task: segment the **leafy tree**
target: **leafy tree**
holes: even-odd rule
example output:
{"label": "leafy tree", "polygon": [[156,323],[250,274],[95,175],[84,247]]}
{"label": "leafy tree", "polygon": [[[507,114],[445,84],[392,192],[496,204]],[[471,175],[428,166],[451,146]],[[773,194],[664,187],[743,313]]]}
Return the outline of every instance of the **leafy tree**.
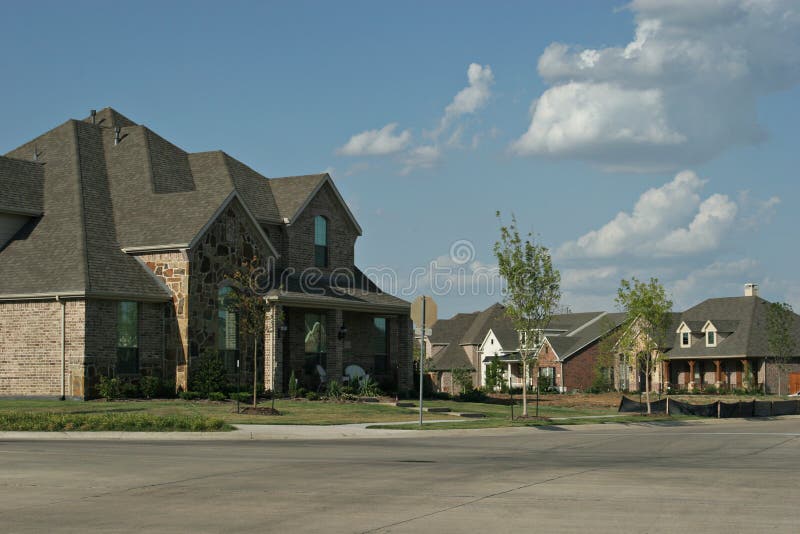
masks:
{"label": "leafy tree", "polygon": [[505,301],[507,314],[520,336],[519,354],[523,370],[523,417],[527,417],[527,394],[528,376],[543,341],[543,331],[549,322],[560,301],[560,273],[553,265],[549,250],[542,245],[536,243],[531,232],[523,239],[518,230],[516,218],[512,215],[511,225],[503,226],[499,210],[496,214],[501,223],[499,240],[494,244],[494,253],[498,262],[499,273],[506,283]]}
{"label": "leafy tree", "polygon": [[454,386],[457,384],[460,390],[459,393],[462,394],[473,389],[473,384],[472,371],[468,369],[458,368],[460,369],[453,369],[452,372]]}
{"label": "leafy tree", "polygon": [[486,366],[485,375],[485,382],[487,390],[491,392],[497,389],[501,389],[504,384],[504,380],[505,370],[503,365],[498,356],[494,356],[488,366]]}
{"label": "leafy tree", "polygon": [[258,258],[254,257],[250,260],[246,260],[226,278],[231,280],[235,289],[231,294],[231,307],[237,312],[240,330],[247,340],[252,346],[253,366],[253,406],[257,406],[258,382],[258,345],[263,342],[266,324],[266,316],[269,306],[263,295],[263,287],[260,278],[263,274],[263,268]]}
{"label": "leafy tree", "polygon": [[650,375],[664,357],[660,350],[666,343],[672,305],[672,301],[667,298],[665,289],[656,278],[651,278],[648,283],[641,282],[634,277],[630,280],[622,280],[615,300],[618,307],[626,313],[626,320],[620,332],[617,347],[630,364],[645,373],[645,397],[647,405],[647,413],[651,414],[650,397]]}
{"label": "leafy tree", "polygon": [[615,386],[613,376],[619,344],[620,337],[622,332],[618,325],[606,318],[603,321],[603,331],[605,332],[598,344],[598,355],[593,369],[594,373],[592,384],[590,388],[591,392],[598,393],[612,390]]}
{"label": "leafy tree", "polygon": [[796,342],[793,332],[795,320],[795,315],[791,306],[786,303],[769,303],[767,313],[767,329],[769,349],[778,372],[778,394],[781,395],[781,376],[789,371],[791,358],[795,354]]}

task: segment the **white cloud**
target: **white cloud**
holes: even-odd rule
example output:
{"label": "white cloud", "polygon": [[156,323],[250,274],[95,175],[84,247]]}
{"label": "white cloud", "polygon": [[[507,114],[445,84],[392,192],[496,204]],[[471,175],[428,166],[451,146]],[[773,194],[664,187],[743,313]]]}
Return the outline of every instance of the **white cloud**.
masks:
{"label": "white cloud", "polygon": [[625,46],[589,50],[557,43],[549,45],[539,58],[538,71],[550,86],[533,105],[530,128],[511,147],[517,153],[581,159],[607,167],[628,170],[668,169],[705,161],[733,145],[753,143],[765,138],[757,119],[756,100],[762,95],[791,87],[800,82],[800,12],[790,0],[723,0],[698,2],[694,0],[636,0],[628,7],[635,13],[636,27],[634,39]]}
{"label": "white cloud", "polygon": [[443,121],[448,121],[465,114],[471,114],[485,106],[489,99],[491,94],[491,87],[494,82],[494,77],[491,69],[489,65],[482,66],[476,63],[471,63],[467,69],[468,86],[458,92],[451,103],[446,107]]}
{"label": "white cloud", "polygon": [[423,145],[410,149],[403,159],[405,165],[399,174],[406,175],[418,168],[430,168],[436,165],[439,161],[441,157],[441,152],[438,146],[432,145]]}
{"label": "white cloud", "polygon": [[399,152],[406,148],[411,140],[411,131],[405,130],[397,134],[394,133],[398,125],[397,123],[390,123],[380,129],[368,130],[352,136],[348,142],[337,150],[339,155],[354,156],[386,155]]}
{"label": "white cloud", "polygon": [[742,258],[728,261],[717,261],[702,267],[693,270],[684,276],[667,282],[667,286],[671,293],[676,309],[692,306],[705,298],[724,296],[738,296],[743,295],[743,287],[745,283],[759,280],[759,263],[751,258]]}
{"label": "white cloud", "polygon": [[[677,174],[673,180],[661,187],[648,190],[641,195],[631,212],[620,212],[610,221],[597,230],[593,230],[575,240],[564,243],[557,251],[557,255],[562,258],[586,257],[591,258],[604,258],[620,255],[642,255],[649,256],[655,253],[667,254],[669,251],[662,250],[664,240],[690,221],[699,217],[701,202],[699,193],[705,183],[694,172],[684,171]],[[707,220],[708,205],[703,212],[702,222]]]}

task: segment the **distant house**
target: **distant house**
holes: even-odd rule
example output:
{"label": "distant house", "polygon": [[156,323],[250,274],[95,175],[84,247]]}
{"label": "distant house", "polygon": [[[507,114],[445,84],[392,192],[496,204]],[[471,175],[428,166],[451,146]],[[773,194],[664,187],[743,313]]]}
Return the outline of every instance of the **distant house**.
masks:
{"label": "distant house", "polygon": [[[182,390],[190,387],[197,360],[207,351],[221,355],[232,377],[236,376],[236,360],[242,360],[243,380],[256,374],[264,389],[283,390],[292,372],[304,380],[339,379],[347,365],[357,365],[378,380],[404,391],[412,387],[410,303],[381,292],[354,265],[354,244],[363,231],[327,173],[269,179],[221,151],[188,153],[109,107],[83,120],[70,120],[0,157],[0,395],[90,397],[100,376],[116,376],[135,381],[147,375],[160,377]],[[254,367],[246,349],[237,314],[229,306],[229,293],[234,289],[227,275],[254,257],[265,269],[263,295],[268,305],[264,340],[257,343],[258,364]]]}
{"label": "distant house", "polygon": [[[771,393],[778,393],[778,369],[771,357],[768,338],[767,317],[769,302],[758,296],[758,287],[754,284],[746,284],[744,296],[708,299],[681,313],[674,314],[666,345],[662,349],[663,361],[652,377],[653,389],[665,391],[669,388],[676,389],[700,390],[710,385],[717,387],[744,388],[750,380],[751,385]],[[630,367],[620,358],[617,387],[623,390],[638,390],[640,379],[637,369]],[[800,316],[795,314],[794,335],[800,352]],[[800,371],[800,353],[788,365],[794,372]],[[782,393],[787,393],[788,376],[783,375],[780,380]]]}
{"label": "distant house", "polygon": [[[504,366],[506,380],[510,380],[512,387],[522,387],[523,381],[519,350],[519,335],[505,312],[505,306],[495,304],[480,312],[458,314],[452,318],[438,321],[434,326],[428,341],[432,356],[431,368],[433,381],[441,391],[453,392],[452,370],[457,369],[469,369],[473,374],[473,385],[477,387],[486,385],[486,368],[496,357]],[[599,342],[607,333],[621,325],[624,320],[624,314],[600,312],[555,314],[544,331],[545,339],[538,356],[537,366],[533,369],[529,378],[529,385],[534,385],[534,377],[544,377],[552,388],[562,391],[584,390],[590,387],[594,378],[599,354]]]}

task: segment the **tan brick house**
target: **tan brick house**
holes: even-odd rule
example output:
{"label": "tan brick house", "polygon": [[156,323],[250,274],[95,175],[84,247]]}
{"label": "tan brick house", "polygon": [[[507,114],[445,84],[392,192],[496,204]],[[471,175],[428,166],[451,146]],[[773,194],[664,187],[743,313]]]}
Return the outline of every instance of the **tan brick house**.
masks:
{"label": "tan brick house", "polygon": [[[256,373],[266,389],[283,390],[291,371],[310,380],[320,367],[328,379],[340,379],[346,366],[356,364],[388,387],[411,388],[411,332],[408,303],[382,292],[354,266],[354,243],[362,231],[328,174],[269,179],[221,151],[188,153],[108,107],[84,120],[71,120],[0,157],[0,396],[59,396],[81,398],[91,396],[98,376],[161,376],[184,390],[189,386],[194,361],[207,350],[220,351],[230,368],[239,356],[246,374]],[[226,275],[254,256],[269,273],[263,295],[269,304],[263,343],[255,370],[249,357],[240,356],[242,345],[236,314],[223,305],[231,285]]]}

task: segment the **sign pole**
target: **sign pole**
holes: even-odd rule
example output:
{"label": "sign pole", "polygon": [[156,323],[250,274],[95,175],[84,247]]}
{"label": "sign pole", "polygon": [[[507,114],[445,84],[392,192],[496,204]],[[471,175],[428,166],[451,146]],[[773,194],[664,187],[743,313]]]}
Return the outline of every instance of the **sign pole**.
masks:
{"label": "sign pole", "polygon": [[420,338],[420,350],[419,373],[419,424],[421,428],[423,424],[423,369],[425,358],[425,343],[424,336],[425,338],[426,306],[426,298],[423,294],[422,300],[422,304]]}

